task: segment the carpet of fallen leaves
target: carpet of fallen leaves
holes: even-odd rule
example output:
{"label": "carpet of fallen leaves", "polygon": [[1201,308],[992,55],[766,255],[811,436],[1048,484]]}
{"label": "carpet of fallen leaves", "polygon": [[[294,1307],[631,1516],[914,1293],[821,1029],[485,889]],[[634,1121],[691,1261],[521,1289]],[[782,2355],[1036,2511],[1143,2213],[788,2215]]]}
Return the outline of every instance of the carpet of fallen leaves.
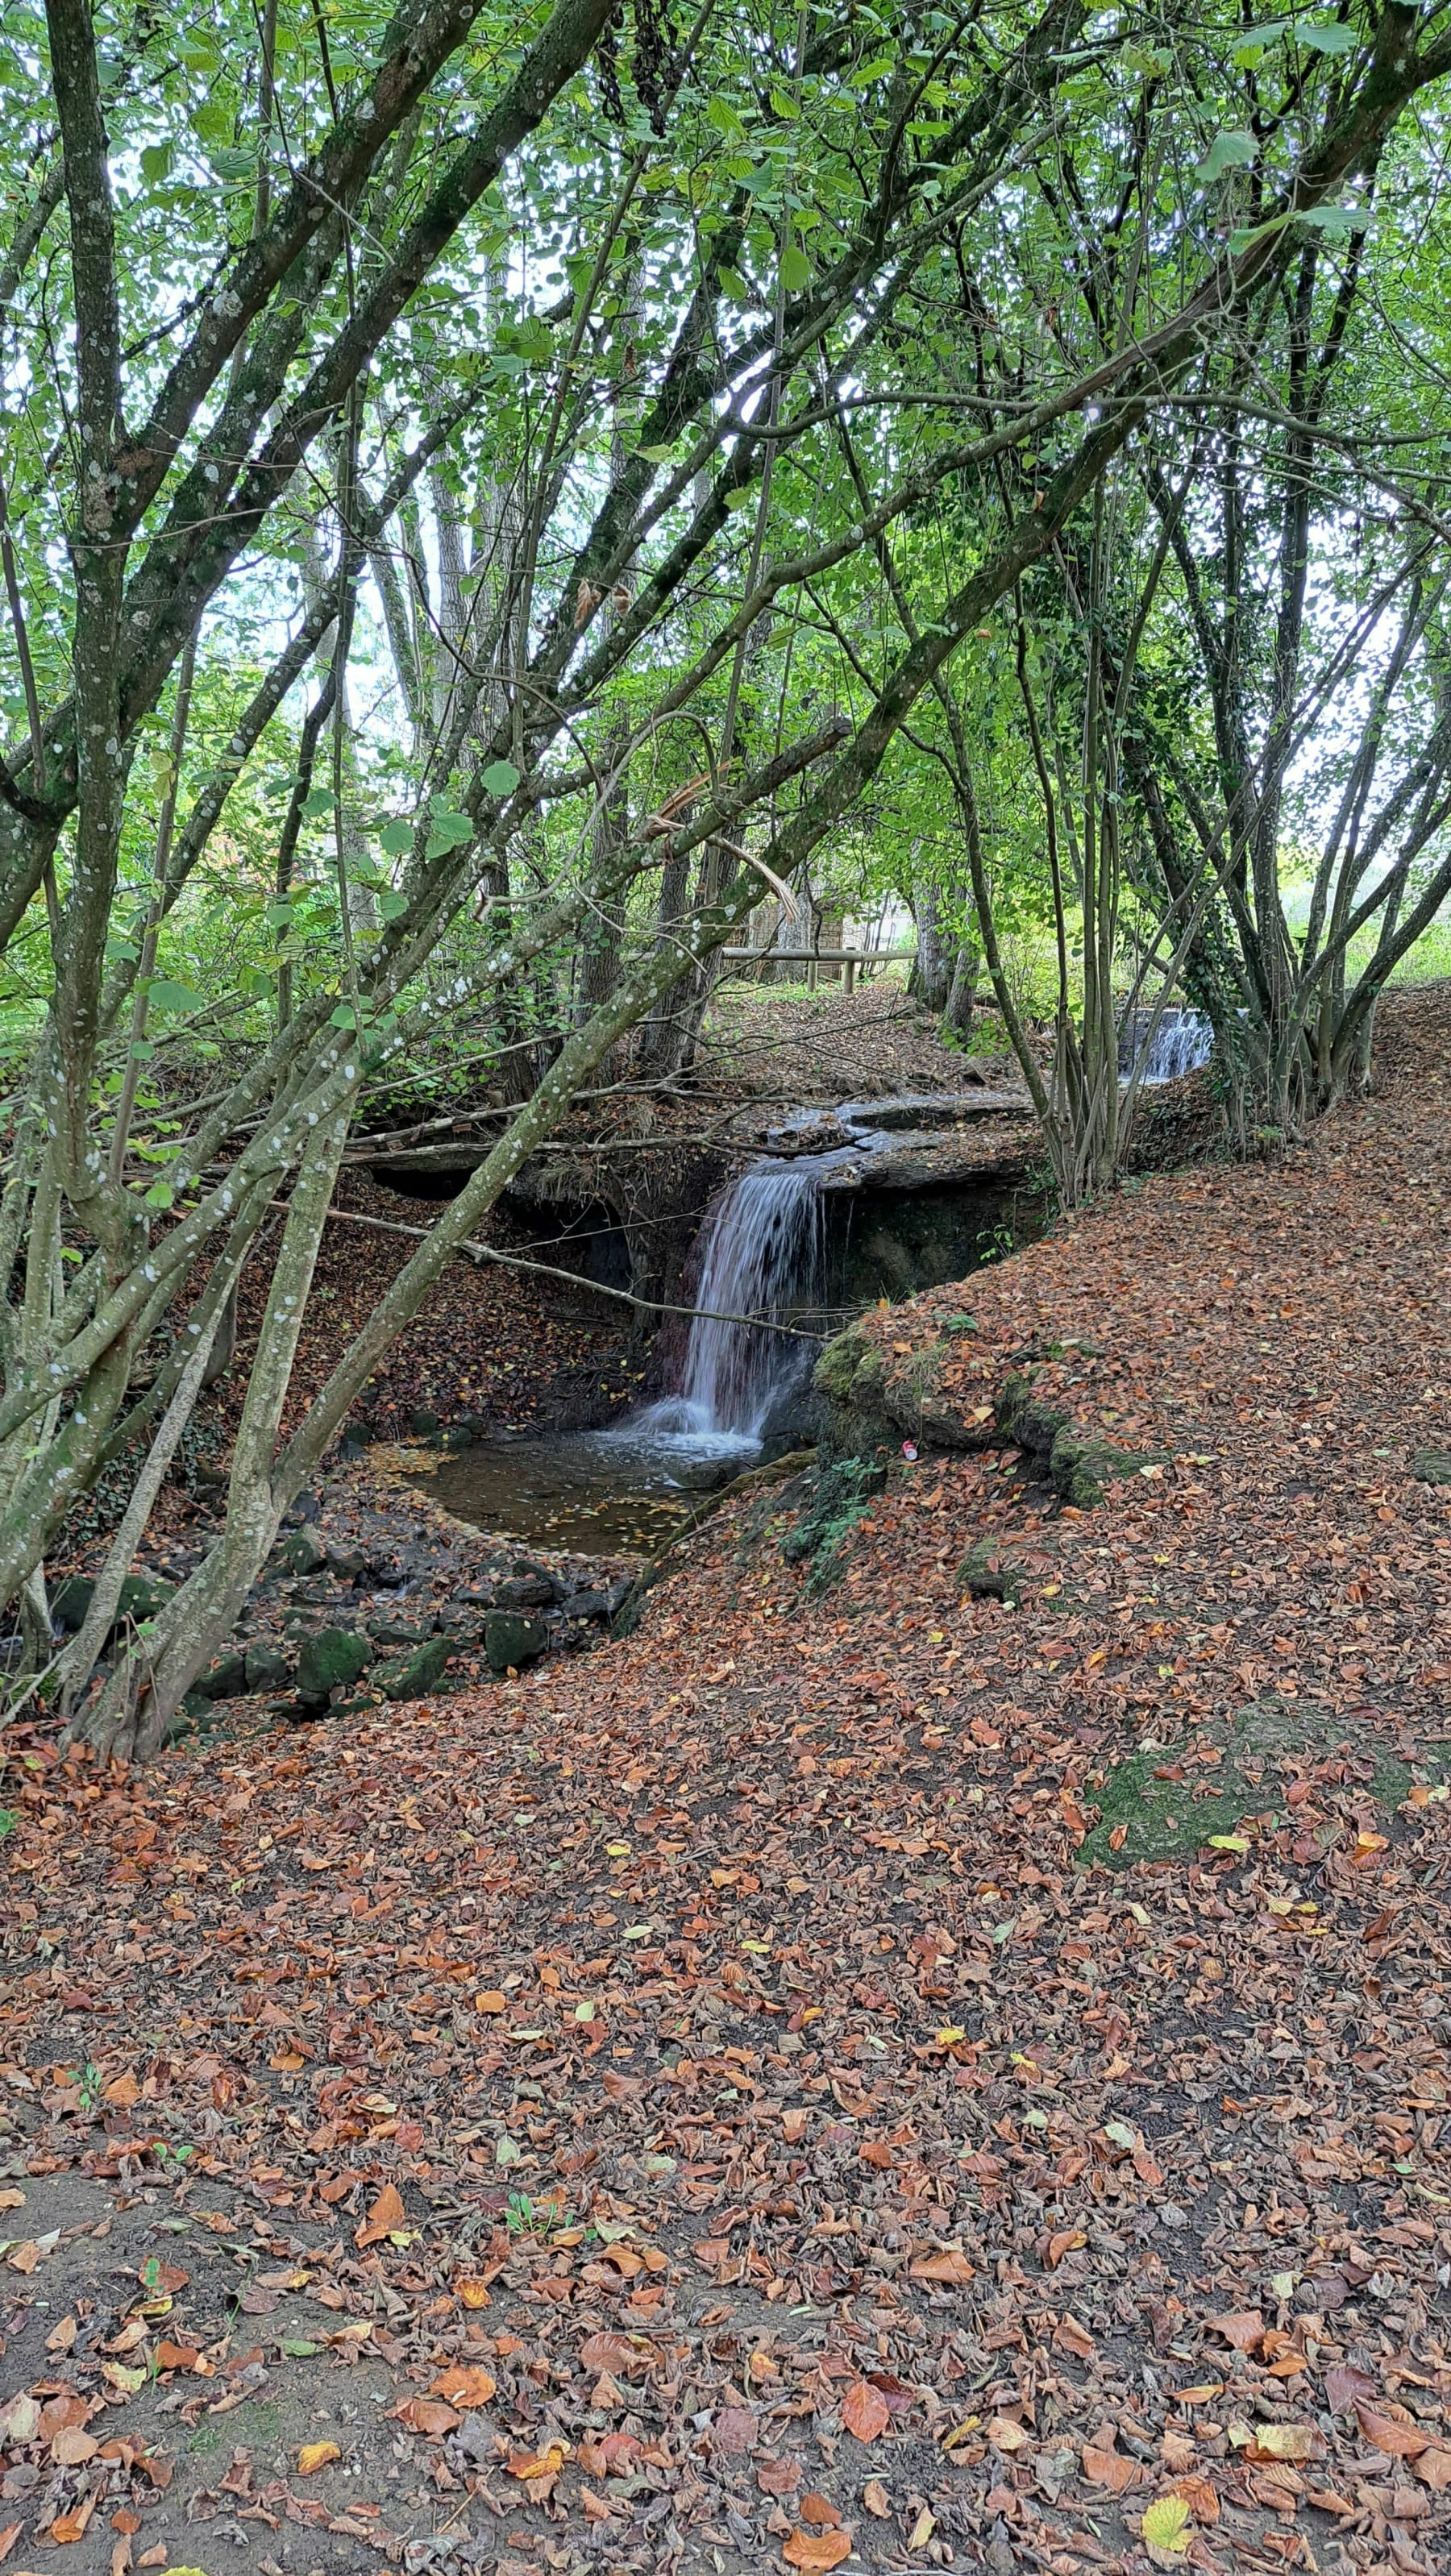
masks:
{"label": "carpet of fallen leaves", "polygon": [[[273,2270],[194,2346],[185,2288],[161,2321],[142,2282],[40,2354],[33,2308],[54,2255],[26,2237],[4,2257],[5,2396],[63,2408],[58,2439],[9,2407],[17,2564],[68,2538],[96,2465],[81,2444],[163,2390],[173,2442],[285,2367],[307,2369],[342,2441],[269,2487],[280,2564],[722,2573],[743,2568],[1336,2569],[1433,2576],[1451,2531],[1451,2187],[1447,1490],[1412,1473],[1418,1452],[1448,1448],[1448,996],[1388,1014],[1380,1088],[1274,1166],[1157,1177],[969,1284],[875,1318],[883,1358],[902,1367],[969,1309],[938,1394],[984,1444],[1003,1376],[1036,1358],[1079,1420],[1156,1460],[1083,1515],[1060,1510],[1003,1443],[902,1461],[828,1566],[784,1562],[798,1486],[722,1511],[625,1644],[479,1694],[212,1745],[131,1779],[23,1752],[4,1862],[8,1950],[0,2077],[16,2177],[98,2176],[120,2209],[245,2210]],[[331,2392],[381,2362],[412,2498],[290,2509],[356,2467]],[[1122,1779],[1150,1783],[1178,1843],[1157,1863],[1104,1835]],[[969,1597],[957,1569],[983,1541],[1022,1569],[1016,1604]],[[1233,1739],[1244,1804],[1216,1791]]]}

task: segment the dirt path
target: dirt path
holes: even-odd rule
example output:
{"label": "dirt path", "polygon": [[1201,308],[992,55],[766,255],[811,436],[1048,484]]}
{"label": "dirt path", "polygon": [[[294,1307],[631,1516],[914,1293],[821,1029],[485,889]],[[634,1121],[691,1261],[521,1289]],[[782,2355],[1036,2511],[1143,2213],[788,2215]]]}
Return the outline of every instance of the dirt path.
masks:
{"label": "dirt path", "polygon": [[[208,1746],[131,1782],[55,1766],[32,1739],[3,1856],[11,1970],[1,2044],[5,2458],[0,2507],[12,2567],[263,2569],[739,2570],[772,2567],[1360,2569],[1432,2576],[1451,2529],[1448,1890],[1448,1493],[1422,1452],[1451,1450],[1447,1288],[1451,1014],[1443,995],[1397,1006],[1379,1094],[1275,1168],[1160,1178],[971,1284],[970,1316],[944,1293],[875,1321],[878,1391],[900,1411],[927,1381],[938,1428],[992,1447],[902,1459],[863,1515],[801,1486],[719,1519],[626,1644],[476,1695]],[[1142,1462],[1080,1513],[993,1426],[1006,1381],[1028,1367],[1038,1407]],[[1016,1603],[973,1597],[958,1577],[964,1558],[1003,1575]]]}

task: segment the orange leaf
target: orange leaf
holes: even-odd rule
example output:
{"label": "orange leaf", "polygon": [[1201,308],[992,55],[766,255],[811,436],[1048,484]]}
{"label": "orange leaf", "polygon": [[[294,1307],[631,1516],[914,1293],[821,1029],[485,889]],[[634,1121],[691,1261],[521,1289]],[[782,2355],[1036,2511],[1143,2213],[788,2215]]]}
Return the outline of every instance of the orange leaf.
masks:
{"label": "orange leaf", "polygon": [[439,2437],[455,2428],[462,2419],[456,2409],[441,2400],[424,2397],[411,2397],[395,2410],[398,2417],[417,2432],[430,2437]]}
{"label": "orange leaf", "polygon": [[1088,2481],[1114,2494],[1121,2494],[1140,2480],[1142,2473],[1136,2463],[1113,2450],[1090,2445],[1084,2448],[1082,2454],[1083,2474]]}
{"label": "orange leaf", "polygon": [[463,2412],[486,2406],[496,2393],[496,2382],[487,2370],[477,2365],[456,2364],[444,2370],[431,2385],[431,2394],[442,2397]]}
{"label": "orange leaf", "polygon": [[473,2310],[482,2309],[490,2304],[490,2293],[487,2283],[480,2278],[472,2276],[464,2276],[454,2282],[453,2286],[455,2294],[466,2308]]}
{"label": "orange leaf", "polygon": [[51,2526],[50,2538],[57,2544],[66,2545],[78,2542],[83,2539],[98,2500],[95,2493],[91,2492],[81,2499],[73,2511],[57,2519]]}
{"label": "orange leaf", "polygon": [[0,2530],[0,2563],[8,2557],[23,2529],[23,2524],[18,2521]]}
{"label": "orange leaf", "polygon": [[134,2074],[127,2072],[118,2076],[103,2088],[102,2097],[105,2101],[118,2107],[130,2108],[140,2099],[141,2087]]}
{"label": "orange leaf", "polygon": [[1050,2237],[1047,2252],[1048,2268],[1055,2268],[1067,2252],[1084,2247],[1088,2241],[1082,2228],[1059,2231]]}
{"label": "orange leaf", "polygon": [[384,2184],[365,2222],[355,2232],[355,2241],[361,2248],[382,2241],[393,2231],[406,2227],[406,2211],[396,2187],[390,2182]]}
{"label": "orange leaf", "polygon": [[851,2555],[852,2543],[846,2530],[838,2529],[812,2533],[799,2529],[792,2533],[783,2545],[782,2556],[789,2565],[799,2570],[830,2571]]}
{"label": "orange leaf", "polygon": [[1434,2490],[1442,2491],[1451,2486],[1451,2451],[1431,2447],[1417,2457],[1415,2475]]}
{"label": "orange leaf", "polygon": [[56,2466],[69,2467],[82,2465],[96,2455],[99,2445],[95,2438],[78,2427],[66,2427],[57,2432],[51,2441],[51,2459]]}
{"label": "orange leaf", "polygon": [[1207,2527],[1218,2521],[1220,2509],[1217,2492],[1207,2479],[1196,2474],[1186,2474],[1175,2478],[1167,2491],[1181,2498],[1188,2506],[1196,2522]]}
{"label": "orange leaf", "polygon": [[[843,2425],[861,2442],[868,2443],[878,2437],[889,2425],[890,2413],[882,2393],[864,2380],[856,2380],[845,2393],[840,2407]],[[836,2560],[821,2563],[834,2565]]]}
{"label": "orange leaf", "polygon": [[814,2524],[830,2529],[841,2528],[842,2516],[826,2497],[815,2491],[809,2491],[801,2497],[798,2509],[803,2522]]}
{"label": "orange leaf", "polygon": [[475,2011],[482,2015],[501,2015],[508,2009],[507,1998],[501,1990],[487,1990],[476,1994],[473,2000]]}
{"label": "orange leaf", "polygon": [[557,2476],[568,2456],[565,2446],[554,2441],[543,2453],[511,2455],[507,2463],[508,2473],[520,2481],[526,2481]]}
{"label": "orange leaf", "polygon": [[158,2371],[168,2371],[180,2369],[195,2369],[201,2355],[196,2348],[181,2346],[164,2338],[157,2345],[155,2358]]}

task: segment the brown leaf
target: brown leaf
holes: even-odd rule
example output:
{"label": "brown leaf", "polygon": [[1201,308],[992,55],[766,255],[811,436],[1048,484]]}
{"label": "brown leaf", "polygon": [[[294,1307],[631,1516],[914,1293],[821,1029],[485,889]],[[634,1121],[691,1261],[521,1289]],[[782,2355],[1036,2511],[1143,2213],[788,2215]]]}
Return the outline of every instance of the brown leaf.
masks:
{"label": "brown leaf", "polygon": [[876,2519],[890,2519],[891,2505],[887,2490],[880,2480],[872,2479],[867,2482],[863,2490],[862,2500],[865,2507]]}
{"label": "brown leaf", "polygon": [[1451,2450],[1430,2448],[1417,2456],[1414,2473],[1418,2478],[1435,2491],[1444,2491],[1451,2483]]}
{"label": "brown leaf", "polygon": [[18,2521],[0,2530],[0,2562],[10,2555],[24,2527],[22,2522]]}
{"label": "brown leaf", "polygon": [[852,2544],[848,2533],[840,2528],[815,2534],[798,2529],[783,2543],[782,2556],[791,2567],[807,2571],[830,2571],[851,2555]]}
{"label": "brown leaf", "polygon": [[98,2502],[97,2494],[93,2491],[80,2499],[75,2508],[53,2522],[50,2533],[51,2540],[60,2545],[76,2544],[83,2539]]}
{"label": "brown leaf", "polygon": [[428,2437],[439,2437],[455,2428],[462,2419],[454,2407],[438,2399],[417,2396],[409,2398],[392,2411],[415,2431]]}
{"label": "brown leaf", "polygon": [[865,2380],[859,2378],[845,2391],[840,2408],[843,2425],[859,2442],[868,2443],[877,2438],[889,2425],[890,2413],[884,2395]]}
{"label": "brown leaf", "polygon": [[[1361,2400],[1356,2400],[1354,2409],[1362,2434],[1373,2446],[1391,2457],[1413,2459],[1432,2446],[1431,2438],[1410,2420],[1378,2409]],[[1323,2449],[1320,2453],[1306,2456],[1324,2456]],[[1264,2434],[1262,2430],[1258,2438],[1263,2442]]]}
{"label": "brown leaf", "polygon": [[757,2462],[756,2473],[757,2484],[764,2493],[777,2497],[783,2497],[795,2493],[801,2483],[803,2469],[800,2461],[789,2455],[777,2460],[764,2459]]}
{"label": "brown leaf", "polygon": [[1209,2330],[1217,2333],[1237,2349],[1251,2355],[1263,2339],[1264,2323],[1261,2312],[1257,2310],[1230,2313],[1207,2320]]}
{"label": "brown leaf", "polygon": [[711,2430],[711,2447],[713,2452],[732,2457],[743,2457],[754,2448],[758,2437],[757,2418],[749,2410],[738,2407],[724,2407],[717,2416]]}
{"label": "brown leaf", "polygon": [[1056,2268],[1066,2253],[1083,2248],[1088,2241],[1084,2230],[1076,2228],[1057,2232],[1050,2237],[1047,2250],[1048,2268]]}
{"label": "brown leaf", "polygon": [[1031,2445],[1032,2436],[1026,2427],[1015,2419],[996,2413],[989,2421],[986,2428],[987,2438],[997,2450],[1011,2457]]}
{"label": "brown leaf", "polygon": [[1325,2374],[1325,2392],[1327,2405],[1334,2415],[1350,2413],[1359,2399],[1373,2401],[1380,2392],[1377,2381],[1363,2369],[1353,2364],[1335,2363],[1327,2367]]}
{"label": "brown leaf", "polygon": [[405,2228],[407,2223],[406,2212],[400,2195],[392,2182],[383,2185],[365,2221],[355,2232],[355,2242],[362,2248],[384,2240],[393,2231]]}
{"label": "brown leaf", "polygon": [[657,2357],[655,2347],[646,2341],[637,2342],[619,2332],[601,2331],[589,2336],[580,2348],[580,2359],[587,2368],[598,2371],[607,2371],[618,2377],[638,2376]]}
{"label": "brown leaf", "polygon": [[1167,2491],[1180,2497],[1187,2505],[1198,2524],[1209,2526],[1219,2520],[1220,2507],[1218,2495],[1212,2484],[1204,2477],[1192,2473],[1175,2477]]}
{"label": "brown leaf", "polygon": [[1055,2330],[1052,2338],[1054,2347],[1086,2361],[1095,2359],[1098,2349],[1096,2341],[1086,2328],[1071,2314],[1064,2314]]}
{"label": "brown leaf", "polygon": [[811,2113],[806,2108],[789,2108],[782,2113],[782,2131],[784,2140],[789,2144],[798,2143],[806,2133]]}
{"label": "brown leaf", "polygon": [[1083,2475],[1091,2484],[1099,2486],[1116,2495],[1123,2493],[1142,2479],[1143,2472],[1134,2461],[1117,2453],[1116,2449],[1087,2445],[1082,2452]]}
{"label": "brown leaf", "polygon": [[94,2437],[78,2427],[67,2427],[57,2432],[51,2443],[51,2458],[54,2464],[61,2467],[72,2467],[82,2465],[96,2455],[100,2445]]}
{"label": "brown leaf", "polygon": [[909,2267],[912,2280],[965,2285],[975,2278],[975,2269],[959,2249],[950,2248],[913,2260]]}
{"label": "brown leaf", "polygon": [[831,2529],[841,2528],[842,2516],[833,2504],[823,2495],[816,2491],[808,2491],[800,2497],[798,2511],[803,2522]]}

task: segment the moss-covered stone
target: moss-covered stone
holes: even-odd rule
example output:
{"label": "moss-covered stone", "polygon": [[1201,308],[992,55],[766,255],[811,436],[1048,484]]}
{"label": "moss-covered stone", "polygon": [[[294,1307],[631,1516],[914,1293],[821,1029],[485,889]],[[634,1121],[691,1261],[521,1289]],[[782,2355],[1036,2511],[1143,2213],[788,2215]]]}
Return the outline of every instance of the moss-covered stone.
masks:
{"label": "moss-covered stone", "polygon": [[328,1562],[328,1551],[323,1541],[310,1525],[305,1524],[289,1535],[282,1545],[283,1561],[294,1576],[305,1579],[320,1571]]}
{"label": "moss-covered stone", "polygon": [[387,1700],[397,1703],[415,1700],[437,1689],[442,1681],[451,1653],[450,1640],[441,1636],[427,1639],[408,1654],[380,1666],[372,1676],[372,1685]]}
{"label": "moss-covered stone", "polygon": [[326,1628],[306,1638],[299,1654],[296,1677],[298,1696],[306,1704],[325,1706],[333,1689],[354,1685],[373,1660],[374,1649],[368,1637],[339,1628]]}
{"label": "moss-covered stone", "polygon": [[1108,1484],[1139,1474],[1145,1467],[1167,1464],[1168,1453],[1126,1451],[1103,1439],[1065,1428],[1056,1435],[1048,1461],[1052,1480],[1063,1500],[1084,1511],[1101,1505]]}
{"label": "moss-covered stone", "polygon": [[1417,1480],[1436,1485],[1451,1485],[1451,1453],[1424,1447],[1414,1455],[1411,1464],[1411,1474]]}
{"label": "moss-covered stone", "polygon": [[[138,1623],[155,1617],[177,1588],[143,1575],[130,1575],[121,1584],[116,1621],[128,1619]],[[73,1633],[81,1628],[91,1607],[95,1591],[94,1579],[70,1576],[57,1587],[51,1601],[52,1618],[58,1626]]]}
{"label": "moss-covered stone", "polygon": [[1023,1569],[991,1540],[983,1539],[977,1542],[960,1564],[957,1577],[960,1587],[973,1599],[995,1599],[1014,1605],[1019,1600],[1024,1579]]}
{"label": "moss-covered stone", "polygon": [[486,1658],[492,1670],[499,1672],[520,1668],[538,1659],[548,1643],[548,1630],[543,1621],[518,1612],[499,1610],[487,1614],[483,1627],[483,1642]]}
{"label": "moss-covered stone", "polygon": [[282,1689],[288,1680],[288,1665],[282,1653],[267,1644],[253,1643],[247,1646],[244,1659],[245,1688],[248,1693],[264,1693]]}
{"label": "moss-covered stone", "polygon": [[854,1325],[825,1344],[815,1364],[812,1377],[813,1387],[837,1402],[845,1402],[849,1396],[858,1370],[870,1347],[864,1332],[859,1325]]}
{"label": "moss-covered stone", "polygon": [[243,1695],[247,1689],[245,1653],[239,1652],[223,1658],[204,1675],[197,1687],[208,1700],[217,1700]]}

